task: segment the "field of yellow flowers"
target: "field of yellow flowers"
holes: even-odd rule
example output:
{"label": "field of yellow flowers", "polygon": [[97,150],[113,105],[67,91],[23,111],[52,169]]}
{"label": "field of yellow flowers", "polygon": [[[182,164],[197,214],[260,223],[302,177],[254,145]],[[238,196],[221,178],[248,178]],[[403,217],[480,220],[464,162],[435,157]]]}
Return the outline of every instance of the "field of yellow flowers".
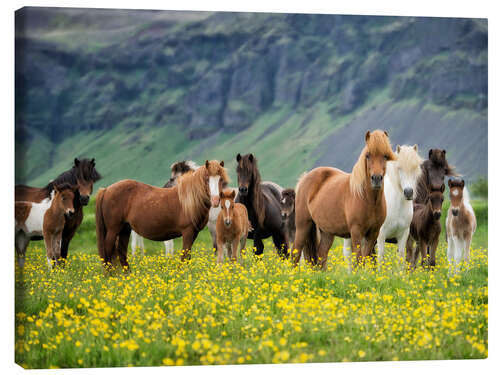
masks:
{"label": "field of yellow flowers", "polygon": [[487,249],[473,248],[471,265],[449,278],[444,243],[440,244],[437,269],[431,273],[420,269],[413,273],[401,270],[392,245],[385,265],[380,271],[368,267],[347,273],[340,245],[330,251],[327,272],[320,272],[303,265],[296,268],[277,257],[270,242],[265,242],[264,257],[257,258],[248,251],[239,262],[217,265],[205,230],[194,245],[192,261],[181,263],[178,255],[165,257],[159,249],[131,259],[131,270],[128,274],[105,275],[95,249],[84,251],[73,251],[65,268],[48,271],[42,242],[29,249],[24,270],[16,269],[16,362],[26,368],[188,365],[438,359],[487,358],[488,297],[487,280]]}

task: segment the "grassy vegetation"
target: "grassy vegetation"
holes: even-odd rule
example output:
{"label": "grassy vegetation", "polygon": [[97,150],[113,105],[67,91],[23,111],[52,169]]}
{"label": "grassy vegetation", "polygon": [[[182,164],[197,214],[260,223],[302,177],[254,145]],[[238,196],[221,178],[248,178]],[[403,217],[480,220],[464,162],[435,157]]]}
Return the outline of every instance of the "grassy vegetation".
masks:
{"label": "grassy vegetation", "polygon": [[[208,232],[202,230],[193,248],[193,260],[182,264],[177,254],[165,258],[162,244],[146,240],[146,257],[138,256],[131,259],[131,273],[105,276],[96,253],[93,201],[86,209],[83,224],[71,244],[69,262],[63,270],[47,271],[43,243],[33,243],[28,250],[27,262],[23,272],[16,267],[16,361],[25,368],[261,363],[482,358],[487,357],[487,304],[487,203],[473,202],[479,225],[473,242],[472,263],[455,276],[449,278],[445,242],[441,240],[436,271],[430,273],[422,270],[412,273],[402,271],[395,256],[395,247],[390,245],[388,260],[380,272],[366,267],[348,275],[339,240],[330,251],[327,272],[319,272],[302,265],[296,268],[276,256],[270,241],[265,241],[264,258],[258,259],[246,251],[239,264],[216,265]],[[181,243],[176,239],[176,249],[180,249]]]}

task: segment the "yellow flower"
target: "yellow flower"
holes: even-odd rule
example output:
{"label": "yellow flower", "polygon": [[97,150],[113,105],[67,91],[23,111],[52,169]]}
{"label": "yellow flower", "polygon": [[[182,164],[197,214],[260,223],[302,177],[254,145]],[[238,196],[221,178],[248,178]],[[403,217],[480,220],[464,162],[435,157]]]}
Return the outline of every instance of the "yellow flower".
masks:
{"label": "yellow flower", "polygon": [[364,358],[366,354],[363,350],[359,350],[358,352],[358,356],[361,358]]}

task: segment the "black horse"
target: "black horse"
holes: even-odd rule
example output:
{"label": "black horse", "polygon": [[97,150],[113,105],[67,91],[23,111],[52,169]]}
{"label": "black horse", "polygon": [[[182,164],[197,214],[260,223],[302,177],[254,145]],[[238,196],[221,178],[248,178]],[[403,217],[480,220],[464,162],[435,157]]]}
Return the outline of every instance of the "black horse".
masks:
{"label": "black horse", "polygon": [[[81,159],[75,158],[73,167],[69,170],[62,173],[43,188],[37,188],[24,185],[15,185],[15,200],[19,201],[40,202],[47,198],[49,198],[55,185],[61,185],[65,183],[78,188],[78,192],[75,196],[74,201],[74,205],[75,211],[71,218],[66,218],[65,226],[63,230],[61,246],[61,256],[63,259],[67,258],[69,244],[79,226],[83,219],[83,206],[87,205],[93,190],[93,184],[102,177],[95,168],[95,159]],[[43,237],[33,237],[32,240],[41,240]]]}
{"label": "black horse", "polygon": [[280,200],[282,188],[276,184],[269,182],[261,182],[261,177],[257,167],[257,160],[253,154],[247,154],[242,157],[239,153],[236,158],[237,162],[237,170],[239,191],[235,201],[244,204],[247,209],[250,222],[253,228],[253,232],[249,232],[248,238],[254,239],[255,254],[259,255],[263,253],[264,246],[262,240],[271,236],[276,247],[279,255],[283,257],[288,257],[288,247],[285,233],[281,217]]}

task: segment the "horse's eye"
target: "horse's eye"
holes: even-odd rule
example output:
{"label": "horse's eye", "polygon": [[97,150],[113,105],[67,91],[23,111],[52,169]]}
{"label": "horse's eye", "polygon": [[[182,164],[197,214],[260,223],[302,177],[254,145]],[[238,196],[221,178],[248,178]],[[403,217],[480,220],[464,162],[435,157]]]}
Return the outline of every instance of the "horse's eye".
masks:
{"label": "horse's eye", "polygon": [[368,152],[366,155],[366,159],[369,159],[370,158],[370,154]]}
{"label": "horse's eye", "polygon": [[389,156],[388,155],[384,155],[384,157],[386,161],[389,160]]}

